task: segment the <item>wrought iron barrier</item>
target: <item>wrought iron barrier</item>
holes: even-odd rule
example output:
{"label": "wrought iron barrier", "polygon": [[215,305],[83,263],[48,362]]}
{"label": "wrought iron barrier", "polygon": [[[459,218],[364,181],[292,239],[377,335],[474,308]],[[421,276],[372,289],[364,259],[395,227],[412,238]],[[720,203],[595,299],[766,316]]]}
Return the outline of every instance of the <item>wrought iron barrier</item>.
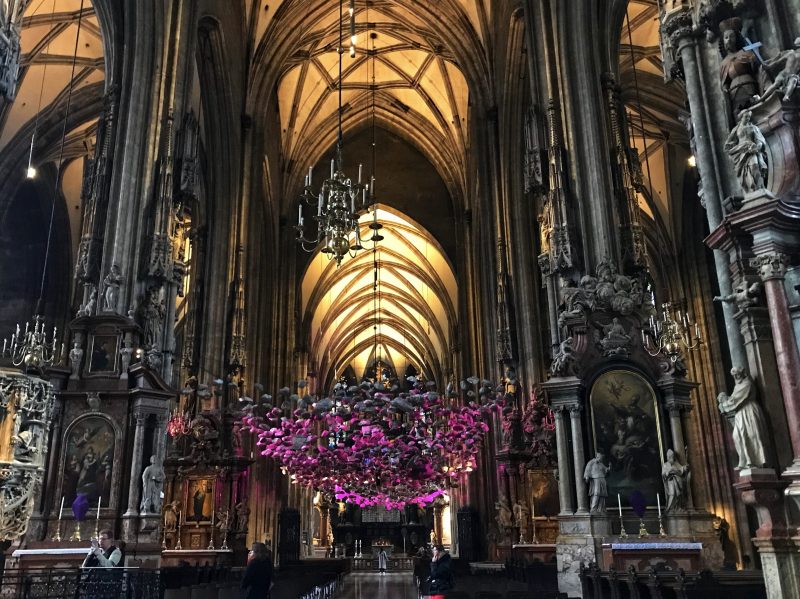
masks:
{"label": "wrought iron barrier", "polygon": [[154,570],[131,568],[96,568],[74,569],[59,568],[55,569],[20,570],[5,570],[2,575],[2,585],[0,585],[0,599],[161,599],[161,590],[160,571]]}

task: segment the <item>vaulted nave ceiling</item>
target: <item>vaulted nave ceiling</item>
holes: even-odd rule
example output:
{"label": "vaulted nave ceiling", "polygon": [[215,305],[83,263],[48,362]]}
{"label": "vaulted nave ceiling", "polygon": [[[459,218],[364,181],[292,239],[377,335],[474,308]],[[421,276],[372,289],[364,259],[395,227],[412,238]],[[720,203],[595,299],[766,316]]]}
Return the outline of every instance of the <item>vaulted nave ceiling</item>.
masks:
{"label": "vaulted nave ceiling", "polygon": [[[310,359],[319,384],[327,388],[350,367],[359,379],[378,357],[401,377],[409,364],[430,379],[443,384],[451,369],[452,333],[457,323],[457,283],[451,266],[439,245],[426,230],[406,216],[379,204],[377,217],[384,226],[380,233],[386,238],[376,246],[374,254],[370,244],[354,258],[346,259],[339,269],[321,253],[316,253],[302,279],[302,322]],[[368,238],[372,231],[367,228],[373,217],[373,212],[361,216],[362,238]]]}
{"label": "vaulted nave ceiling", "polygon": [[[22,56],[17,96],[13,103],[4,105],[0,111],[2,122],[2,133],[0,137],[0,149],[4,148],[25,126],[35,120],[39,104],[44,112],[53,102],[64,102],[70,79],[72,60],[75,51],[79,12],[84,4],[77,49],[74,91],[93,84],[101,84],[104,80],[104,57],[103,38],[93,6],[89,0],[34,0],[29,3],[24,15],[21,39]],[[93,120],[86,124],[78,130],[95,124]],[[81,137],[92,137],[92,130]],[[98,95],[102,95],[102,87],[98,87]]]}
{"label": "vaulted nave ceiling", "polygon": [[[375,93],[375,116],[379,126],[394,130],[426,154],[445,180],[453,195],[464,195],[466,186],[466,150],[469,144],[467,122],[471,101],[469,83],[462,64],[468,53],[476,63],[482,60],[489,15],[488,0],[445,0],[436,7],[438,19],[434,23],[427,12],[432,8],[415,0],[356,0],[355,5],[357,51],[355,59],[344,53],[342,70],[343,123],[345,134],[369,125],[372,116],[373,88]],[[302,4],[294,0],[263,4],[263,12],[258,19],[259,43],[269,48],[290,46],[276,79],[281,128],[281,149],[288,168],[285,192],[290,195],[308,167],[322,159],[336,138],[338,87],[339,2],[329,1]],[[344,2],[344,40],[346,49],[349,42],[348,2]],[[454,29],[457,25],[465,34],[460,36]],[[299,27],[303,35],[293,35]]]}

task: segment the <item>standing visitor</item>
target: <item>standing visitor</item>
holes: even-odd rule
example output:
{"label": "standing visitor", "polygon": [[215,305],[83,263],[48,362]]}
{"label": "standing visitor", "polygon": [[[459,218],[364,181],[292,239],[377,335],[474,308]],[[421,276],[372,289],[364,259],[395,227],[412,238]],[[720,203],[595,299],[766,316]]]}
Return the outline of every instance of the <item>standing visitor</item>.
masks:
{"label": "standing visitor", "polygon": [[273,567],[271,555],[265,544],[260,542],[254,542],[248,556],[248,563],[242,579],[240,587],[241,591],[240,595],[241,599],[268,599],[272,585]]}

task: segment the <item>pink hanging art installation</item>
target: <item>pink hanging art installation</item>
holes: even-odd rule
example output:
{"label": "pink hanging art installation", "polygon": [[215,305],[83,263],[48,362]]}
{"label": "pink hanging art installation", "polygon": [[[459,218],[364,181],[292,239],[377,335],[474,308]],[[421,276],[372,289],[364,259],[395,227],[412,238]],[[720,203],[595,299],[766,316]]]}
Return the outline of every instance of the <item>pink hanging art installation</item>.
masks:
{"label": "pink hanging art installation", "polygon": [[256,404],[244,397],[242,425],[256,434],[261,454],[279,462],[294,482],[334,494],[337,499],[363,507],[382,505],[389,509],[397,509],[411,503],[423,506],[431,503],[464,475],[474,469],[488,426],[486,422],[491,413],[502,408],[506,399],[504,386],[496,388],[489,382],[472,377],[461,383],[460,393],[450,388],[443,395],[434,389],[435,385],[410,377],[411,389],[402,393],[396,385],[387,389],[382,382],[364,382],[357,386],[337,385],[331,396],[319,398],[304,394],[305,380],[299,383],[300,394],[292,394],[288,388],[280,390],[277,401],[264,394]]}

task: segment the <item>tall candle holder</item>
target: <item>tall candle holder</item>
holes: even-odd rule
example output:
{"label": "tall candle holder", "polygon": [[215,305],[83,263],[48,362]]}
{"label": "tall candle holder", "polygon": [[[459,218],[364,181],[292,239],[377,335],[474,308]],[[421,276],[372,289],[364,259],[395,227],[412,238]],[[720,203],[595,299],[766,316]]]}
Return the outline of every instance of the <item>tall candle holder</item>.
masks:
{"label": "tall candle holder", "polygon": [[210,530],[210,540],[209,544],[207,548],[209,550],[215,550],[214,541],[214,529],[213,526]]}
{"label": "tall candle holder", "polygon": [[531,518],[532,524],[532,536],[531,543],[534,544],[538,544],[539,542],[537,537],[536,528],[536,523],[535,516]]}
{"label": "tall candle holder", "polygon": [[663,521],[661,516],[659,513],[659,519],[658,517],[659,523],[659,536],[662,537],[666,537],[668,536],[665,530],[663,525]]}
{"label": "tall candle holder", "polygon": [[621,513],[619,517],[620,521],[620,532],[619,536],[621,539],[625,539],[629,537],[628,536],[626,529],[625,530],[624,520]]}
{"label": "tall candle holder", "polygon": [[69,539],[71,541],[76,541],[80,542],[81,540],[80,521],[76,520],[75,523],[74,530],[72,534]]}
{"label": "tall candle holder", "polygon": [[177,540],[173,549],[178,551],[182,550],[181,539],[181,533],[180,512],[179,515],[177,529]]}
{"label": "tall candle holder", "polygon": [[62,496],[58,519],[57,523],[57,527],[55,535],[50,540],[54,542],[59,542],[62,540],[61,535],[61,527],[63,512],[64,502],[65,498]]}

